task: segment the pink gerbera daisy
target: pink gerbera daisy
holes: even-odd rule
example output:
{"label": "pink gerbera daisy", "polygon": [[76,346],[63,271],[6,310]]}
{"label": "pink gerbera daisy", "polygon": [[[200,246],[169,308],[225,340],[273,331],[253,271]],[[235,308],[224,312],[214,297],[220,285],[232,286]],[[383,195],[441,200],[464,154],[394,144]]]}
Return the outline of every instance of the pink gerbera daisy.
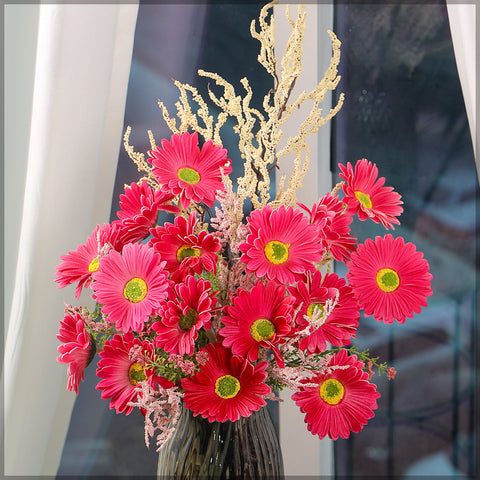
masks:
{"label": "pink gerbera daisy", "polygon": [[179,213],[179,208],[169,203],[174,197],[173,194],[155,190],[149,186],[144,179],[140,185],[134,182],[129,186],[125,186],[125,193],[120,196],[120,209],[117,213],[118,218],[120,219],[124,230],[128,232],[129,240],[133,242],[141,240],[145,238],[149,235],[149,230],[155,226],[157,219],[159,209],[172,213]]}
{"label": "pink gerbera daisy", "polygon": [[77,299],[80,296],[82,289],[88,287],[92,279],[92,274],[98,269],[99,263],[99,256],[102,250],[112,248],[120,251],[125,243],[125,239],[120,224],[110,224],[98,225],[87,240],[85,244],[79,245],[76,250],[60,257],[62,261],[57,267],[55,281],[58,282],[58,288],[62,288],[70,284],[78,282],[75,295]]}
{"label": "pink gerbera daisy", "polygon": [[427,296],[432,295],[431,284],[432,276],[429,272],[429,265],[421,252],[417,251],[413,243],[406,243],[402,237],[394,238],[388,233],[384,238],[377,236],[375,240],[367,239],[364,244],[359,245],[347,266],[349,270],[346,275],[349,282],[358,300],[366,315],[373,315],[376,320],[391,324],[395,320],[403,324],[407,318],[412,318],[414,313],[420,313],[422,307],[427,306]]}
{"label": "pink gerbera daisy", "polygon": [[348,205],[348,213],[352,215],[358,213],[359,219],[363,221],[369,218],[375,222],[380,223],[386,228],[394,228],[392,224],[400,224],[397,218],[403,211],[401,196],[390,187],[384,186],[385,178],[383,177],[378,178],[378,170],[377,166],[366,159],[357,160],[354,171],[349,161],[346,168],[343,164],[338,164],[341,171],[340,175],[346,182],[342,189],[345,194],[344,202]]}
{"label": "pink gerbera daisy", "polygon": [[198,143],[198,136],[196,132],[192,134],[186,132],[180,135],[174,134],[169,141],[165,139],[162,140],[162,148],[156,147],[149,152],[151,162],[153,166],[152,172],[162,186],[162,191],[171,192],[175,195],[180,195],[180,202],[183,208],[187,208],[192,200],[197,203],[203,202],[212,208],[218,190],[224,191],[224,186],[222,180],[222,171],[227,176],[232,170],[230,161],[227,157],[227,151],[223,147],[214,145],[211,140],[205,142],[200,150]]}
{"label": "pink gerbera daisy", "polygon": [[198,332],[203,326],[209,330],[212,311],[218,299],[212,295],[210,282],[201,278],[197,279],[188,275],[183,283],[174,285],[175,298],[166,302],[159,312],[161,320],[152,324],[157,336],[154,341],[155,345],[170,353],[193,355],[195,341],[198,336]]}
{"label": "pink gerbera daisy", "polygon": [[116,322],[116,328],[125,332],[132,330],[140,331],[150,315],[154,314],[160,305],[161,301],[166,297],[166,291],[168,287],[167,274],[164,270],[165,262],[161,261],[161,257],[145,244],[133,244],[126,244],[121,253],[112,250],[100,260],[100,267],[94,274],[94,281],[91,285],[95,292],[95,299],[102,305],[102,312],[109,315],[109,321]]}
{"label": "pink gerbera daisy", "polygon": [[237,294],[233,299],[233,306],[225,306],[226,314],[221,320],[224,325],[219,332],[224,346],[231,347],[233,353],[241,356],[245,356],[251,361],[257,361],[259,354],[259,347],[264,347],[272,350],[279,366],[283,367],[284,363],[277,346],[291,330],[290,324],[293,313],[293,307],[294,297],[285,295],[285,287],[270,282],[266,286],[259,280],[249,293],[243,289],[239,289]]}
{"label": "pink gerbera daisy", "polygon": [[200,370],[193,376],[182,380],[182,386],[185,390],[184,397],[185,406],[192,411],[194,416],[200,415],[211,422],[216,421],[224,422],[228,420],[235,421],[241,417],[247,417],[267,403],[263,396],[272,392],[269,386],[265,384],[267,362],[261,362],[253,365],[243,358],[232,354],[230,350],[226,349],[218,343],[207,345],[201,352],[205,352],[208,356],[207,362],[200,366]]}
{"label": "pink gerbera daisy", "polygon": [[216,266],[218,258],[217,253],[221,247],[219,240],[217,238],[203,230],[196,236],[194,233],[198,223],[195,214],[191,213],[188,220],[179,216],[175,218],[174,224],[168,223],[151,230],[152,238],[149,243],[161,256],[166,262],[166,268],[172,275],[172,280],[176,282],[182,281],[188,274],[201,274],[203,271],[216,273]]}
{"label": "pink gerbera daisy", "polygon": [[[351,342],[351,338],[355,338],[360,316],[359,307],[350,286],[346,285],[345,280],[334,273],[326,274],[323,278],[321,272],[317,270],[313,275],[308,274],[303,282],[298,282],[297,287],[290,287],[289,291],[296,299],[296,306],[301,306],[296,316],[296,324],[300,330],[305,329],[310,323],[312,332],[300,340],[300,348],[311,353],[319,353],[325,351],[328,343],[333,346],[340,346],[347,345]],[[310,317],[309,322],[304,316]]]}
{"label": "pink gerbera daisy", "polygon": [[127,403],[135,401],[139,393],[136,389],[139,382],[148,381],[154,388],[157,381],[163,388],[170,388],[174,384],[163,377],[158,377],[148,363],[153,360],[154,348],[150,342],[143,342],[130,332],[122,335],[115,334],[112,339],[105,342],[103,349],[99,354],[101,358],[98,363],[97,376],[102,379],[95,388],[101,391],[101,398],[110,399],[110,409],[115,409],[117,413],[129,414],[134,407]]}
{"label": "pink gerbera daisy", "polygon": [[239,248],[243,253],[240,260],[246,264],[246,273],[254,272],[258,278],[265,276],[270,280],[275,280],[283,284],[294,283],[298,276],[304,273],[315,269],[313,262],[319,261],[322,256],[322,249],[318,242],[318,229],[314,226],[309,224],[308,220],[301,212],[290,207],[281,206],[274,210],[269,205],[259,210],[254,210],[248,219],[248,226],[251,233],[247,236],[246,243],[241,244]]}
{"label": "pink gerbera daisy", "polygon": [[332,357],[325,372],[308,379],[305,383],[317,385],[301,387],[299,391],[293,394],[292,398],[305,415],[305,422],[309,431],[323,438],[327,435],[335,441],[339,437],[348,438],[351,432],[359,433],[374,414],[373,410],[377,408],[377,398],[381,395],[376,391],[376,386],[368,381],[368,373],[362,370],[364,363],[357,361],[356,355],[348,356],[346,350],[342,350]]}
{"label": "pink gerbera daisy", "polygon": [[352,251],[354,252],[357,238],[350,236],[350,224],[353,220],[351,216],[346,213],[346,205],[335,196],[328,193],[314,204],[311,211],[304,204],[297,204],[309,213],[311,223],[319,226],[320,243],[323,248],[332,255],[335,260],[344,262],[349,259]]}
{"label": "pink gerbera daisy", "polygon": [[60,328],[56,338],[63,343],[56,348],[60,354],[58,361],[62,363],[69,364],[68,369],[68,379],[67,390],[74,390],[77,395],[80,382],[84,380],[84,369],[89,365],[95,354],[96,350],[95,342],[92,337],[86,330],[82,316],[77,312],[66,312],[64,318],[60,323]]}

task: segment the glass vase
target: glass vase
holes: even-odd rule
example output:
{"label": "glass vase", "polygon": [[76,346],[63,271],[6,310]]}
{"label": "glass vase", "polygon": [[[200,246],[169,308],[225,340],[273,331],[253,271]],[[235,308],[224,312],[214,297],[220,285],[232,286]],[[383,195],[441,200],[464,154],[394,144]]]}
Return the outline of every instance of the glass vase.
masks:
{"label": "glass vase", "polygon": [[157,478],[163,480],[186,479],[283,479],[283,461],[278,436],[267,408],[263,407],[246,418],[241,417],[237,422],[210,422],[200,417],[194,417],[191,411],[183,407],[175,432],[163,449],[159,453]]}

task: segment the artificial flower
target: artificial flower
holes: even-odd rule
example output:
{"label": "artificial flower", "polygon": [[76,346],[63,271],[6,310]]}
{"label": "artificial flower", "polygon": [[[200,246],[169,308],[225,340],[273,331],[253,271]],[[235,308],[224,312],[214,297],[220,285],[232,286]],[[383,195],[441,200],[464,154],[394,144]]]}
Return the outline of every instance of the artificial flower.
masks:
{"label": "artificial flower", "polygon": [[361,159],[356,162],[354,170],[350,162],[345,166],[339,163],[339,167],[341,171],[340,175],[346,182],[343,186],[343,192],[346,194],[343,200],[348,207],[348,213],[352,215],[357,213],[360,220],[370,219],[377,223],[381,223],[386,228],[394,228],[392,224],[399,224],[398,216],[403,212],[401,197],[392,187],[384,186],[385,181],[384,177],[378,177],[378,170],[377,166],[366,159]]}
{"label": "artificial flower", "polygon": [[122,335],[116,333],[112,339],[105,342],[103,349],[99,354],[101,358],[97,366],[97,376],[102,379],[95,387],[101,391],[101,398],[110,400],[110,409],[115,409],[117,413],[130,414],[134,407],[128,404],[134,401],[139,393],[136,386],[143,381],[147,381],[153,386],[158,383],[165,388],[172,387],[173,383],[162,377],[157,376],[148,363],[153,360],[154,352],[153,345],[149,342],[135,338],[131,331]]}
{"label": "artificial flower", "polygon": [[298,282],[296,287],[289,287],[289,291],[296,299],[295,307],[299,308],[296,318],[297,329],[304,329],[310,325],[312,332],[301,338],[300,349],[306,350],[310,353],[320,353],[326,350],[328,342],[331,346],[339,346],[348,345],[356,335],[360,314],[359,307],[350,286],[346,285],[345,280],[334,273],[328,273],[323,276],[321,272],[317,270],[313,274],[307,274],[303,282]]}
{"label": "artificial flower", "polygon": [[193,376],[182,380],[182,386],[185,391],[184,396],[184,405],[192,411],[194,416],[200,415],[210,421],[237,421],[240,417],[249,417],[253,411],[256,411],[267,403],[263,397],[271,392],[270,387],[264,383],[267,375],[266,371],[267,363],[262,361],[254,365],[243,358],[232,354],[230,350],[224,347],[219,342],[208,344],[203,350],[208,355],[208,359]]}
{"label": "artificial flower", "polygon": [[166,296],[166,291],[168,287],[167,274],[164,269],[165,262],[161,258],[153,249],[144,244],[130,243],[123,248],[122,253],[112,250],[105,256],[101,258],[99,268],[94,274],[94,281],[92,285],[96,301],[102,305],[102,312],[109,315],[109,321],[116,323],[116,328],[125,332],[132,330],[140,331],[150,315],[154,314]]}
{"label": "artificial flower", "polygon": [[431,285],[432,276],[429,272],[429,265],[422,252],[418,251],[413,243],[406,243],[402,237],[394,238],[390,233],[383,237],[377,236],[374,241],[368,238],[363,244],[359,245],[356,252],[352,254],[351,261],[347,263],[348,270],[346,276],[356,296],[361,307],[367,316],[372,315],[378,321],[382,321],[390,325],[395,320],[403,324],[407,318],[412,318],[414,313],[420,313],[422,307],[427,306],[427,297],[432,294]]}
{"label": "artificial flower", "polygon": [[335,195],[328,193],[313,205],[311,211],[304,204],[297,204],[302,208],[307,211],[310,217],[310,222],[318,226],[319,230],[320,243],[323,249],[330,253],[335,260],[343,262],[349,260],[351,254],[355,249],[357,238],[350,236],[350,224],[353,219],[350,215],[346,213],[346,205]]}
{"label": "artificial flower", "polygon": [[57,339],[63,343],[57,347],[59,354],[58,361],[62,363],[69,364],[68,369],[68,379],[67,390],[74,390],[77,395],[80,382],[84,380],[84,370],[90,363],[96,351],[95,342],[85,328],[83,317],[77,312],[67,310],[63,319],[60,323],[59,333],[57,335]]}
{"label": "artificial flower", "polygon": [[309,223],[308,219],[301,212],[290,207],[281,206],[274,210],[270,205],[258,210],[254,210],[248,218],[248,225],[250,232],[245,243],[241,244],[239,248],[243,253],[240,260],[245,263],[247,273],[253,272],[259,278],[265,276],[270,280],[274,280],[283,284],[294,283],[302,273],[315,270],[314,262],[321,260],[322,250],[318,242],[317,228]]}
{"label": "artificial flower", "polygon": [[363,370],[363,363],[358,361],[355,355],[348,356],[346,350],[341,350],[333,355],[324,372],[305,380],[305,385],[291,396],[304,415],[308,430],[322,438],[328,435],[331,439],[336,440],[340,437],[348,438],[351,432],[358,433],[374,414],[373,410],[377,408],[377,398],[381,395],[376,391],[376,386],[368,381],[368,373]]}
{"label": "artificial flower", "polygon": [[156,346],[162,348],[168,353],[193,355],[195,342],[198,336],[198,331],[203,327],[209,329],[212,311],[218,299],[212,295],[210,282],[201,278],[197,280],[194,276],[187,276],[183,283],[176,284],[174,288],[175,294],[174,298],[167,301],[159,311],[160,320],[152,325],[157,335],[154,340]]}
{"label": "artificial flower", "polygon": [[225,307],[226,314],[221,320],[224,325],[218,333],[222,338],[222,344],[227,347],[231,347],[233,353],[241,356],[245,356],[251,361],[256,361],[259,356],[259,347],[271,349],[280,365],[285,365],[277,346],[291,330],[290,323],[293,313],[293,307],[294,297],[287,295],[285,287],[271,282],[265,286],[262,281],[258,281],[250,292],[240,288],[233,300],[233,305]]}
{"label": "artificial flower", "polygon": [[149,243],[161,256],[166,263],[165,268],[170,272],[172,280],[176,282],[181,281],[189,274],[201,274],[203,271],[216,273],[216,267],[218,258],[217,253],[221,247],[219,240],[217,238],[203,230],[197,235],[194,234],[198,224],[195,214],[191,213],[187,220],[181,216],[177,216],[174,221],[174,224],[167,222],[163,225],[151,230],[152,238]]}
{"label": "artificial flower", "polygon": [[56,275],[55,280],[58,284],[57,288],[62,288],[70,284],[78,282],[75,294],[76,299],[81,295],[82,288],[86,288],[90,285],[93,273],[97,270],[99,266],[100,254],[105,253],[110,249],[121,250],[127,241],[119,224],[115,223],[110,224],[106,223],[101,226],[97,225],[95,229],[85,243],[78,246],[76,250],[59,257],[62,261],[56,268]]}
{"label": "artificial flower", "polygon": [[186,132],[180,135],[174,134],[170,140],[163,139],[161,148],[157,146],[149,152],[151,162],[153,166],[152,172],[156,177],[164,192],[171,192],[175,195],[180,195],[180,203],[183,208],[187,208],[191,201],[198,203],[203,202],[209,207],[213,207],[217,190],[224,191],[224,186],[222,182],[222,173],[228,175],[232,170],[226,151],[223,147],[215,145],[211,140],[204,143],[201,150],[198,145],[198,134]]}
{"label": "artificial flower", "polygon": [[128,232],[129,240],[135,242],[146,238],[149,234],[150,229],[154,227],[156,223],[159,209],[172,213],[179,213],[179,207],[169,204],[174,197],[173,193],[168,193],[152,189],[144,179],[140,184],[134,182],[129,186],[125,186],[124,194],[120,194],[120,200],[119,205],[121,209],[117,213],[125,232]]}

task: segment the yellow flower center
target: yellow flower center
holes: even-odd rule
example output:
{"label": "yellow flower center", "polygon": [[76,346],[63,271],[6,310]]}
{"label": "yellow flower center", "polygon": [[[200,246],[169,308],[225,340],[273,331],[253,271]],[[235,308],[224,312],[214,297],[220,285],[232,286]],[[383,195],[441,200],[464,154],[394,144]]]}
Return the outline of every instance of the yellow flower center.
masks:
{"label": "yellow flower center", "polygon": [[178,249],[176,253],[177,260],[180,264],[185,258],[190,257],[199,257],[201,254],[201,249],[186,244],[184,245],[183,245]]}
{"label": "yellow flower center", "polygon": [[99,267],[99,258],[97,257],[95,257],[90,263],[88,267],[88,272],[92,273],[93,272],[97,271]]}
{"label": "yellow flower center", "polygon": [[323,314],[324,310],[324,308],[322,304],[316,303],[312,303],[308,306],[307,311],[307,315],[311,318],[313,318],[314,315],[316,315],[320,314],[320,316]]}
{"label": "yellow flower center", "polygon": [[199,183],[201,179],[200,175],[197,171],[193,169],[188,167],[183,167],[185,168],[180,168],[177,172],[177,174],[178,178],[187,183],[191,184],[195,184]]}
{"label": "yellow flower center", "polygon": [[215,383],[215,393],[223,399],[227,399],[232,398],[236,396],[240,390],[240,383],[238,379],[230,375],[225,375],[218,378]]}
{"label": "yellow flower center", "polygon": [[383,268],[377,272],[376,279],[377,284],[382,291],[387,292],[393,292],[399,287],[400,283],[399,277],[396,271],[389,268]]}
{"label": "yellow flower center", "polygon": [[146,380],[145,369],[144,365],[138,364],[140,363],[135,362],[130,366],[128,374],[130,383],[133,385],[136,385],[141,382],[145,380]]}
{"label": "yellow flower center", "polygon": [[267,319],[258,319],[250,326],[250,332],[253,338],[258,342],[265,340],[270,340],[273,336],[275,332],[275,327],[273,323]]}
{"label": "yellow flower center", "polygon": [[341,382],[336,379],[331,378],[326,380],[321,384],[320,389],[320,396],[324,401],[330,405],[337,405],[341,401],[344,396],[345,391],[343,386]]}
{"label": "yellow flower center", "polygon": [[141,301],[146,297],[148,290],[146,282],[141,278],[135,277],[128,282],[125,286],[123,294],[126,299],[133,303],[137,303]]}
{"label": "yellow flower center", "polygon": [[355,195],[357,199],[364,207],[369,209],[372,208],[372,204],[371,199],[369,194],[364,193],[360,191],[354,191]]}
{"label": "yellow flower center", "polygon": [[278,264],[282,264],[286,262],[289,258],[288,251],[290,244],[286,244],[279,241],[270,241],[265,245],[264,250],[266,258],[272,263],[277,265]]}

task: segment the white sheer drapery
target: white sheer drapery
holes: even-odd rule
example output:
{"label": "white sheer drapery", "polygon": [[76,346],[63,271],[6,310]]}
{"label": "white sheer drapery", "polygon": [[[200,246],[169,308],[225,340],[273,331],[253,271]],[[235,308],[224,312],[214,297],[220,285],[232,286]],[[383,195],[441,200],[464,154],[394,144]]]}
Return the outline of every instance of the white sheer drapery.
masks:
{"label": "white sheer drapery", "polygon": [[[5,395],[4,425],[5,429],[4,442],[5,475],[56,475],[75,394],[66,390],[66,366],[56,363],[58,325],[63,316],[63,301],[74,303],[73,287],[58,291],[53,281],[60,255],[74,249],[88,237],[96,224],[108,221],[116,167],[122,135],[124,107],[131,60],[137,5],[7,5],[4,16],[11,36],[6,39],[6,58],[12,61],[6,66],[14,69],[28,59],[16,57],[27,49],[24,44],[36,45],[34,82],[15,83],[16,71],[6,71],[6,98],[32,98],[32,107],[19,112],[13,104],[6,112],[6,124],[12,133],[23,128],[23,138],[30,136],[28,149],[24,151],[26,158],[22,159],[22,143],[16,150],[12,137],[6,134],[6,221],[20,219],[16,228],[5,231],[6,258],[9,262],[7,298],[4,375]],[[29,37],[23,22],[26,17],[38,31],[38,37]]]}
{"label": "white sheer drapery", "polygon": [[477,172],[480,178],[480,162],[477,155],[476,112],[476,91],[477,87],[476,76],[477,63],[476,50],[476,27],[477,9],[475,4],[461,4],[457,1],[447,0],[447,8],[452,38],[457,66],[468,118],[477,168]]}

